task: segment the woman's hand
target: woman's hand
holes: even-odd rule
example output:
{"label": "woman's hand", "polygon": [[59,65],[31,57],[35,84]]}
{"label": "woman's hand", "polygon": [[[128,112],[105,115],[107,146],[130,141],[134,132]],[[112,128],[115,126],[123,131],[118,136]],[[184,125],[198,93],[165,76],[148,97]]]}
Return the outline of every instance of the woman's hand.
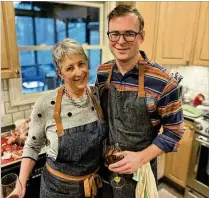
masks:
{"label": "woman's hand", "polygon": [[144,161],[140,152],[136,152],[124,151],[125,152],[121,152],[114,154],[117,155],[121,155],[125,157],[121,160],[113,164],[109,165],[109,167],[108,167],[110,171],[117,172],[120,174],[130,174],[137,170],[138,170],[139,167],[144,164]]}
{"label": "woman's hand", "polygon": [[20,182],[18,182],[17,181],[16,186],[15,188],[9,196],[6,197],[9,198],[23,198],[25,194],[26,189],[24,186],[23,188]]}

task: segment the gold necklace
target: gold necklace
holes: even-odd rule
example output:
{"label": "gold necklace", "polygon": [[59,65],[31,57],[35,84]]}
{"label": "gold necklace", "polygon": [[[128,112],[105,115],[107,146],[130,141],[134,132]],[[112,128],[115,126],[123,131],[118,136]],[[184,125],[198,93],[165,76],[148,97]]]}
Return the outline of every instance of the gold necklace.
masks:
{"label": "gold necklace", "polygon": [[70,100],[73,105],[79,108],[83,108],[87,106],[88,105],[90,100],[89,97],[88,92],[87,94],[86,92],[87,96],[85,103],[81,105],[79,103],[75,102],[75,100],[71,97],[67,91],[66,87],[64,85],[64,92],[65,94]]}

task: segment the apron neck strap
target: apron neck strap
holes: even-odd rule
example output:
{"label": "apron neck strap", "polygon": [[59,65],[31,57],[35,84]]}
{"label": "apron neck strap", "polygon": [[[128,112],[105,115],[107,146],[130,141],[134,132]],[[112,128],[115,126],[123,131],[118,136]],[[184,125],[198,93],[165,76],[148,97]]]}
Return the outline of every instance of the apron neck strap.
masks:
{"label": "apron neck strap", "polygon": [[111,79],[113,71],[113,65],[115,64],[111,65],[111,69],[110,69],[106,83],[107,87],[109,88],[110,87]]}
{"label": "apron neck strap", "polygon": [[98,117],[101,123],[104,123],[104,119],[103,114],[101,108],[98,104],[89,86],[87,86],[87,95],[88,93],[90,97],[96,110]]}
{"label": "apron neck strap", "polygon": [[54,111],[54,117],[56,124],[57,131],[58,137],[63,135],[64,133],[64,132],[60,116],[61,108],[61,103],[64,90],[64,86],[61,86],[58,90],[58,91],[55,104]]}
{"label": "apron neck strap", "polygon": [[[139,72],[138,79],[138,97],[145,97],[144,82],[144,78],[145,64],[140,64],[138,61],[137,65],[138,63],[138,71],[139,69],[138,74]],[[111,69],[110,69],[106,83],[107,88],[109,88],[110,87],[111,79],[113,71],[113,69],[114,63],[111,67]]]}
{"label": "apron neck strap", "polygon": [[143,64],[138,64],[138,68],[139,72],[138,77],[138,97],[145,97],[144,82],[144,75],[145,65]]}
{"label": "apron neck strap", "polygon": [[[60,116],[61,108],[61,104],[62,98],[64,91],[64,86],[61,86],[58,90],[58,91],[55,104],[54,111],[54,117],[56,125],[58,137],[62,136],[64,133],[63,127]],[[89,96],[90,96],[97,113],[98,116],[102,124],[103,122],[104,124],[104,119],[103,114],[101,109],[96,101],[96,100],[92,93],[91,89],[87,86],[87,94],[89,94]]]}

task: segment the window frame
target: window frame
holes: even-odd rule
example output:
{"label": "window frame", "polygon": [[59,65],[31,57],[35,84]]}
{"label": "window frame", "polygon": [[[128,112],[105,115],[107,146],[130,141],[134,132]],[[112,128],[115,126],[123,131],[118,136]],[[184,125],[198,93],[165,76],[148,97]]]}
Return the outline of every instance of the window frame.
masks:
{"label": "window frame", "polygon": [[[109,50],[108,43],[108,38],[106,37],[106,33],[108,29],[108,23],[106,17],[111,10],[116,6],[116,2],[65,2],[61,2],[55,1],[56,3],[83,6],[96,7],[100,9],[99,21],[100,25],[100,41],[99,45],[93,45],[83,44],[82,47],[86,50],[96,49],[100,49],[102,53],[101,60],[102,64],[103,63],[113,58]],[[16,106],[35,103],[36,100],[41,96],[50,92],[50,90],[46,91],[28,94],[22,94],[22,87],[21,78],[18,78],[14,79],[9,79],[9,93],[11,102],[11,106]],[[18,54],[20,52],[19,51],[28,50],[49,50],[53,47],[51,46],[39,45],[41,46],[26,46],[18,47]]]}

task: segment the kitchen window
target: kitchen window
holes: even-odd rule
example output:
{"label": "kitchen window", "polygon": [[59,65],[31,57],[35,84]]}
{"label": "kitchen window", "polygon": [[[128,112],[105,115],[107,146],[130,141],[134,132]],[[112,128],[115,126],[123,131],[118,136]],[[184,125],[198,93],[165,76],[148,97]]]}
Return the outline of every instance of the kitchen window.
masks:
{"label": "kitchen window", "polygon": [[[51,49],[54,44],[67,37],[72,38],[82,45],[89,59],[89,73],[90,71],[89,83],[92,84],[96,81],[96,72],[99,65],[105,61],[107,61],[109,56],[107,48],[107,42],[104,36],[107,31],[107,12],[115,6],[115,3],[99,2],[28,2],[23,1],[19,2],[14,2],[16,30],[18,48],[19,50],[19,57],[21,68],[21,79],[9,79],[11,105],[13,106],[30,103],[34,103],[40,95],[59,86],[63,83],[56,73],[55,67],[52,61],[52,53]],[[107,10],[104,12],[104,7]]]}

